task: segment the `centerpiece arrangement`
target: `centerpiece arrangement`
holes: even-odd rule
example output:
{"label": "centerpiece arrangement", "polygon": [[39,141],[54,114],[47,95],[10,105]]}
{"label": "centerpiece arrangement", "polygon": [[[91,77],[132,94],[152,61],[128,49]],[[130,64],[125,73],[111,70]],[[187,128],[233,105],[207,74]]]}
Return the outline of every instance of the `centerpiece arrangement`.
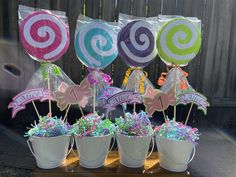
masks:
{"label": "centerpiece arrangement", "polygon": [[[70,126],[65,119],[66,115],[64,119],[55,117],[53,117],[51,102],[55,100],[54,97],[53,92],[59,90],[61,84],[70,85],[74,84],[59,67],[51,63],[51,62],[59,59],[67,50],[70,42],[68,25],[66,23],[66,17],[64,12],[54,12],[41,9],[35,9],[23,6],[19,6],[19,30],[21,43],[25,50],[31,58],[39,62],[40,62],[40,68],[34,73],[25,90],[13,98],[13,101],[9,104],[9,108],[12,108],[12,117],[14,118],[18,111],[25,109],[25,105],[28,103],[32,103],[38,117],[39,123],[34,125],[26,134],[29,138],[27,141],[32,154],[35,156],[38,167],[46,169],[56,168],[64,163],[70,150],[68,152],[69,145],[73,146],[73,141],[69,132],[70,130]],[[36,106],[35,101],[38,100],[43,101],[48,100],[49,110],[48,114],[45,116],[41,116]]]}
{"label": "centerpiece arrangement", "polygon": [[[25,109],[26,104],[32,103],[38,117],[25,136],[29,138],[27,142],[31,153],[35,156],[38,167],[46,169],[56,168],[64,163],[73,146],[75,140],[80,165],[86,168],[98,168],[104,166],[108,154],[113,147],[116,138],[119,152],[120,163],[127,167],[138,168],[145,165],[145,161],[150,155],[154,148],[154,135],[157,144],[160,166],[170,171],[179,172],[186,170],[195,155],[195,147],[200,135],[197,128],[193,128],[187,125],[194,104],[206,114],[209,104],[204,96],[191,87],[187,79],[188,73],[181,68],[186,65],[197,55],[201,45],[201,22],[196,18],[192,18],[169,16],[162,16],[150,18],[139,18],[123,14],[119,15],[119,26],[115,23],[108,23],[102,20],[94,20],[82,15],[78,17],[74,43],[76,55],[80,62],[88,68],[88,73],[78,86],[57,66],[51,63],[59,59],[67,50],[70,42],[68,25],[65,13],[19,6],[19,26],[20,38],[22,45],[29,56],[40,63],[40,68],[34,73],[25,90],[13,98],[8,107],[12,109],[12,117],[14,118],[18,111]],[[126,72],[121,88],[114,87],[112,78],[101,71],[116,59],[118,55],[129,67]],[[157,54],[167,66],[167,72],[162,73],[158,81],[159,89],[155,89],[148,78],[148,74],[143,68],[153,61]],[[72,105],[77,105],[82,115],[72,126],[67,121],[68,113]],[[184,123],[177,121],[176,109],[179,104],[185,105],[191,104]],[[163,112],[164,123],[155,127],[151,124],[150,119],[156,110]],[[43,116],[39,112],[35,103],[36,99],[42,102],[48,99],[48,114]],[[109,116],[111,111],[116,109],[118,105],[122,105],[123,116],[115,118],[113,123]],[[61,111],[65,111],[65,115],[59,118],[52,113],[52,100],[56,102]],[[169,119],[165,111],[170,106],[174,106],[173,119]],[[136,111],[136,103],[145,105],[145,111]],[[93,109],[86,116],[82,110],[87,106]],[[127,104],[133,104],[133,113],[127,111]],[[96,107],[102,107],[104,111],[100,113]],[[153,149],[149,152],[150,143]],[[112,137],[114,142],[110,148]]]}
{"label": "centerpiece arrangement", "polygon": [[[189,84],[187,78],[188,74],[179,67],[185,66],[195,57],[200,49],[201,43],[201,22],[196,18],[175,17],[177,18],[166,16],[159,16],[159,23],[162,24],[158,32],[157,47],[159,56],[167,65],[167,73],[162,73],[157,83],[162,87],[159,89],[154,89],[150,87],[144,96],[144,104],[149,115],[151,115],[156,111],[162,111],[165,122],[164,124],[155,128],[155,134],[160,161],[160,165],[167,170],[178,172],[185,171],[195,155],[195,146],[199,137],[198,129],[187,126],[191,111],[194,103],[195,105],[206,114],[206,110],[209,105],[205,96],[195,91]],[[191,104],[184,124],[176,121],[176,106],[180,104]],[[164,111],[170,106],[174,106],[173,120],[169,120]]]}

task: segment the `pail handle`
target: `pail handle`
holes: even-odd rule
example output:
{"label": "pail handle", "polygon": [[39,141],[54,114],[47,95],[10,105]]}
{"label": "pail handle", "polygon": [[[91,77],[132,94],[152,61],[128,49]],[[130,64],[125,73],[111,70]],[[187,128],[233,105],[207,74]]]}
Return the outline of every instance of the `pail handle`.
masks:
{"label": "pail handle", "polygon": [[[151,140],[152,144],[152,148],[148,155],[147,155],[146,159],[148,159],[152,153],[154,149],[154,137],[152,137],[152,142]],[[149,144],[149,146],[150,146],[150,145]]]}
{"label": "pail handle", "polygon": [[188,164],[192,161],[195,155],[195,150],[196,152],[195,147],[194,145],[193,149],[192,156],[188,162]]}
{"label": "pail handle", "polygon": [[115,143],[116,137],[115,139],[115,135],[114,133],[112,139],[113,141],[112,146],[110,148],[108,153],[111,152],[112,148],[113,149]]}
{"label": "pail handle", "polygon": [[[30,151],[34,157],[40,161],[46,161],[42,159],[37,156],[36,155],[34,152],[32,147],[30,143],[30,141],[28,138],[27,142],[28,146],[30,150]],[[72,143],[69,144],[73,144],[72,145],[66,156],[68,156],[68,155],[71,151],[73,148],[74,143],[74,139],[72,139]],[[59,162],[57,161],[53,161],[47,160],[48,162],[52,163]],[[71,141],[71,136],[70,138],[70,143]]]}
{"label": "pail handle", "polygon": [[169,159],[171,161],[172,161],[177,164],[181,165],[185,165],[189,164],[193,159],[195,155],[195,146],[193,146],[192,155],[192,156],[188,162],[187,163],[188,164],[183,163],[176,162],[176,161],[172,159],[169,155],[165,154],[165,158],[166,156],[168,160]]}
{"label": "pail handle", "polygon": [[70,148],[66,156],[68,156],[72,150],[74,145],[74,141],[75,141],[73,136],[71,136],[70,139]]}

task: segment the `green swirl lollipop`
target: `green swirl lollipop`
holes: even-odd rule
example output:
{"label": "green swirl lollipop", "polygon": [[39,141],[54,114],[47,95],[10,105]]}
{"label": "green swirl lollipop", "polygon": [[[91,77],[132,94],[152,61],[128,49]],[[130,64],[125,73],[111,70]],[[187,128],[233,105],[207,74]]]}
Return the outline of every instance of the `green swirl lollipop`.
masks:
{"label": "green swirl lollipop", "polygon": [[158,53],[161,59],[167,64],[175,64],[179,66],[184,66],[186,65],[196,56],[200,49],[201,43],[201,32],[199,28],[191,21],[187,19],[183,18],[174,18],[166,23],[162,26],[158,33],[158,37],[157,42]]}

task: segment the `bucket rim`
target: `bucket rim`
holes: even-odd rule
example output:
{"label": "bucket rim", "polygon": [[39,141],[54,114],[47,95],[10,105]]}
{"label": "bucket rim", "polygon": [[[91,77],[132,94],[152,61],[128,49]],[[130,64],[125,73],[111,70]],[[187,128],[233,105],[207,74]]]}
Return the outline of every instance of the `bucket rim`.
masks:
{"label": "bucket rim", "polygon": [[92,138],[102,138],[112,136],[110,135],[114,136],[114,133],[109,133],[109,134],[98,136],[81,136],[77,134],[73,134],[73,136],[78,137],[82,139],[89,138],[87,139]]}
{"label": "bucket rim", "polygon": [[156,135],[154,135],[156,139],[161,138],[159,139],[164,139],[170,141],[175,142],[179,143],[177,142],[182,143],[189,143],[195,146],[195,144],[187,140],[178,140],[168,139],[168,138],[157,135],[156,131],[155,134]]}
{"label": "bucket rim", "polygon": [[142,138],[153,137],[154,135],[154,131],[151,135],[143,136],[134,136],[124,135],[118,132],[115,132],[115,135],[119,135],[124,137],[133,138]]}
{"label": "bucket rim", "polygon": [[35,138],[33,139],[55,139],[61,137],[70,137],[73,135],[68,135],[70,134],[66,135],[62,135],[50,137],[42,136],[43,137],[37,136],[31,136],[27,139]]}

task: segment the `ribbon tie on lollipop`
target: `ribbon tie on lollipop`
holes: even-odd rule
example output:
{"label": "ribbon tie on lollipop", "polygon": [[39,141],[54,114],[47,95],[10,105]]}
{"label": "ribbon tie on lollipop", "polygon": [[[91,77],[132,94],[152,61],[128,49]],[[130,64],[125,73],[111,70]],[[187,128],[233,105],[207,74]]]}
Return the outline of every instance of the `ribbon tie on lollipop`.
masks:
{"label": "ribbon tie on lollipop", "polygon": [[[139,92],[140,94],[144,94],[145,90],[145,79],[147,79],[148,73],[145,71],[141,71],[144,73],[141,77],[140,75],[139,84]],[[134,67],[136,68],[128,68],[125,74],[125,77],[123,81],[123,86],[127,86],[127,85],[129,81],[130,76],[132,72],[132,71],[136,70],[140,70],[140,68],[138,67]],[[133,81],[135,82],[134,86],[135,87],[137,83],[136,82],[137,81]],[[138,80],[136,77],[134,78],[137,80]]]}
{"label": "ribbon tie on lollipop", "polygon": [[113,84],[113,81],[110,76],[106,74],[99,70],[88,68],[89,72],[88,76],[87,77],[88,80],[91,85],[97,85],[101,82],[99,81],[102,81],[108,85],[109,86]]}

